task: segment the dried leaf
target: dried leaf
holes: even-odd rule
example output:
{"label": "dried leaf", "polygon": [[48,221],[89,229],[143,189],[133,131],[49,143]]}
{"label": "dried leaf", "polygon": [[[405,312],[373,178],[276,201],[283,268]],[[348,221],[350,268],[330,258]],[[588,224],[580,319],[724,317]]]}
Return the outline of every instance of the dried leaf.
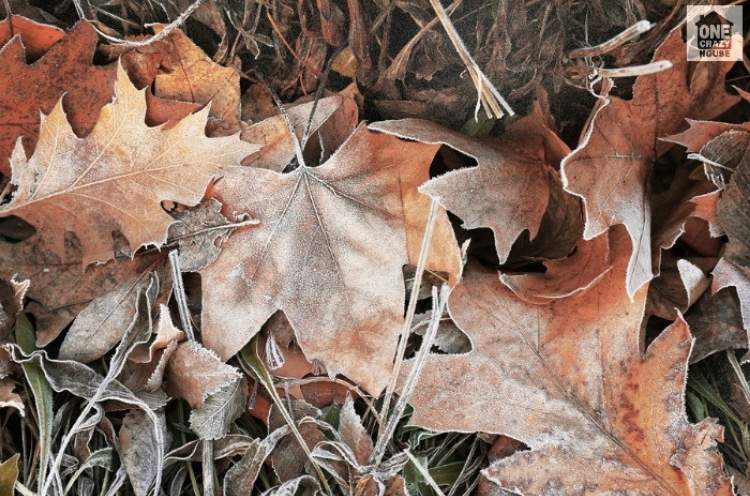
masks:
{"label": "dried leaf", "polygon": [[208,397],[217,393],[226,386],[236,383],[242,375],[236,368],[223,363],[215,353],[196,342],[185,342],[180,344],[167,362],[166,373],[167,392],[172,396],[186,400],[193,409],[202,407]]}
{"label": "dried leaf", "polygon": [[430,181],[419,190],[433,197],[445,208],[459,216],[463,221],[463,226],[468,229],[483,227],[491,228],[495,237],[495,245],[500,263],[505,262],[513,243],[523,231],[528,230],[532,239],[536,237],[549,199],[549,171],[536,151],[514,146],[508,142],[506,146],[475,140],[428,121],[406,119],[398,121],[388,121],[371,124],[369,128],[425,143],[445,145],[474,158],[478,165],[474,167],[452,171]]}
{"label": "dried leaf", "polygon": [[[686,368],[693,340],[682,318],[658,336],[643,355],[641,348],[641,325],[646,293],[644,288],[631,300],[622,283],[629,257],[624,232],[610,231],[620,237],[611,244],[622,248],[612,254],[616,266],[597,284],[581,294],[540,306],[523,302],[502,286],[495,273],[469,268],[463,282],[450,295],[451,318],[473,339],[474,351],[462,356],[430,356],[410,401],[416,410],[411,423],[435,430],[481,431],[509,435],[532,448],[495,462],[483,475],[508,490],[525,494],[565,493],[680,494],[732,494],[731,483],[725,477],[715,443],[722,439],[722,429],[709,418],[698,424],[688,424],[683,408]],[[445,408],[446,404],[461,404],[461,408]]]}
{"label": "dried leaf", "polygon": [[350,447],[358,463],[363,466],[367,464],[372,453],[373,449],[373,443],[370,435],[362,424],[362,420],[356,412],[354,408],[354,402],[350,395],[347,398],[340,412],[338,430],[342,440]]}
{"label": "dried leaf", "polygon": [[[0,172],[7,175],[11,170],[7,161],[11,156],[17,141],[21,136],[28,157],[33,153],[40,133],[40,113],[48,114],[61,101],[73,132],[82,135],[88,134],[94,127],[100,114],[100,110],[112,97],[112,84],[115,77],[114,66],[98,66],[91,64],[98,36],[91,24],[83,21],[77,24],[74,29],[53,46],[38,60],[27,66],[24,45],[28,39],[23,33],[10,41],[0,50],[0,85],[3,89],[0,99]],[[43,47],[51,40],[40,40]],[[33,51],[40,47],[30,43]],[[58,112],[62,115],[62,107]]]}
{"label": "dried leaf", "polygon": [[[158,445],[158,441],[153,435],[153,427],[149,418],[145,413],[139,410],[130,410],[123,419],[119,433],[121,461],[125,468],[136,496],[145,496],[149,494],[149,490],[156,479],[155,469],[162,466],[162,462],[159,458],[163,456],[166,447]],[[165,419],[163,414],[156,414],[162,423],[158,428],[166,431]]]}
{"label": "dried leaf", "polygon": [[12,15],[0,21],[0,44],[5,44],[15,36],[20,36],[23,45],[28,56],[35,58],[40,57],[65,36],[65,32],[57,27],[50,25],[41,23],[20,15]]}
{"label": "dried leaf", "polygon": [[685,44],[681,38],[681,27],[677,26],[656,50],[653,60],[670,60],[672,68],[655,74],[639,76],[634,86],[632,100],[626,101],[612,96],[602,100],[592,115],[576,150],[563,160],[562,169],[563,182],[567,191],[580,196],[584,200],[586,219],[584,239],[592,239],[616,224],[625,224],[634,248],[628,268],[625,284],[631,296],[653,277],[652,250],[652,224],[648,183],[653,161],[670,146],[658,139],[673,134],[681,128],[685,117],[704,119],[718,115],[737,102],[737,98],[724,90],[724,76],[734,63],[730,62],[715,63],[709,62],[687,63],[685,56]]}
{"label": "dried leaf", "polygon": [[[221,66],[212,60],[179,29],[174,29],[165,39],[129,51],[123,54],[120,47],[109,47],[108,52],[110,56],[122,55],[121,60],[129,75],[140,88],[154,84],[154,93],[157,97],[209,106],[208,136],[226,136],[236,134],[240,129],[240,74],[236,68]],[[153,25],[156,34],[164,28],[160,25]]]}
{"label": "dried leaf", "polygon": [[674,320],[687,311],[709,287],[710,282],[703,270],[686,259],[677,259],[668,252],[663,256],[660,274],[650,285],[646,310],[647,314],[654,315],[667,320]]}
{"label": "dried leaf", "polygon": [[242,496],[251,494],[256,480],[264,463],[281,439],[289,433],[289,427],[282,427],[275,430],[262,440],[258,439],[254,439],[241,459],[227,471],[224,480],[224,496]]}
{"label": "dried leaf", "polygon": [[[287,125],[282,115],[277,115],[253,124],[242,124],[241,138],[246,142],[262,146],[259,150],[242,161],[243,165],[257,167],[282,172],[295,156],[294,144]],[[304,103],[288,107],[285,111],[298,140],[302,140],[308,121],[311,121],[310,128],[311,134],[319,129],[344,103],[344,98],[339,96],[334,96],[320,99],[316,105],[312,102]],[[311,116],[314,105],[316,113]]]}
{"label": "dried leaf", "polygon": [[686,319],[696,340],[690,359],[693,364],[715,353],[729,349],[748,348],[748,336],[743,324],[739,302],[733,290],[727,288],[719,291],[715,295],[704,294],[686,315]]}
{"label": "dried leaf", "polygon": [[37,236],[35,236],[16,244],[0,242],[0,256],[6,263],[0,265],[0,277],[11,277],[15,274],[32,281],[27,294],[28,298],[37,301],[29,304],[27,310],[36,316],[37,323],[37,346],[43,347],[55,339],[64,328],[94,299],[114,290],[119,286],[135,279],[145,270],[158,268],[164,257],[158,253],[150,254],[132,259],[119,259],[106,263],[83,267],[80,250],[67,243],[65,256],[61,257],[47,249]]}
{"label": "dried leaf", "polygon": [[238,379],[222,387],[218,392],[209,396],[201,407],[192,411],[189,418],[190,428],[197,434],[200,439],[220,439],[226,435],[230,426],[245,410],[247,398],[247,385],[243,379]]}
{"label": "dried leaf", "polygon": [[214,199],[209,199],[196,207],[175,214],[176,221],[169,229],[169,239],[176,240],[178,245],[181,270],[185,272],[197,272],[214,262],[219,255],[221,245],[234,229],[228,226],[229,220],[221,214],[222,204]]}
{"label": "dried leaf", "polygon": [[571,256],[564,259],[545,262],[546,270],[542,273],[516,274],[501,274],[499,279],[521,299],[530,303],[546,304],[559,299],[563,299],[585,291],[599,282],[612,267],[612,263],[610,259],[610,241],[609,236],[605,233],[589,241],[580,240],[575,251]]}
{"label": "dried leaf", "polygon": [[161,207],[160,201],[169,200],[190,206],[198,204],[210,180],[226,166],[237,163],[255,148],[235,137],[206,138],[203,132],[207,116],[206,110],[189,116],[170,129],[148,128],[143,121],[146,109],[144,92],[136,90],[123,71],[119,68],[114,102],[102,108],[100,119],[90,134],[82,141],[73,134],[60,103],[44,118],[36,151],[28,160],[18,146],[12,156],[13,182],[17,189],[12,199],[0,212],[0,216],[16,215],[31,223],[55,254],[65,257],[65,231],[73,231],[81,242],[84,264],[112,259],[112,231],[119,231],[124,235],[133,251],[150,244],[161,245],[166,241],[167,229],[173,220]]}
{"label": "dried leaf", "polygon": [[5,378],[7,379],[0,379],[0,409],[5,408],[15,408],[21,416],[25,416],[25,407],[22,399],[14,390],[16,386],[15,381]]}
{"label": "dried leaf", "polygon": [[127,281],[108,293],[91,301],[78,315],[66,334],[59,351],[59,358],[85,363],[89,363],[102,357],[119,343],[137,312],[137,305],[142,291],[149,290],[149,297],[153,302],[159,294],[159,285],[154,285],[146,273],[133,280]]}
{"label": "dried leaf", "polygon": [[[406,142],[360,127],[328,162],[316,168],[302,166],[287,174],[251,167],[230,168],[214,190],[226,210],[249,213],[260,221],[259,227],[238,229],[227,241],[219,259],[201,272],[203,293],[202,342],[226,360],[238,351],[278,309],[283,311],[296,332],[299,344],[308,359],[322,361],[331,375],[341,373],[373,392],[381,391],[387,380],[403,315],[404,287],[401,269],[408,259],[407,231],[415,241],[427,218],[417,219],[411,207],[405,220],[404,194],[417,194],[404,188],[403,183],[414,184],[413,176],[426,175],[436,147]],[[432,251],[438,264],[447,259],[460,270],[460,257],[446,216],[437,219],[446,238],[436,238]],[[441,244],[438,239],[453,239]]]}

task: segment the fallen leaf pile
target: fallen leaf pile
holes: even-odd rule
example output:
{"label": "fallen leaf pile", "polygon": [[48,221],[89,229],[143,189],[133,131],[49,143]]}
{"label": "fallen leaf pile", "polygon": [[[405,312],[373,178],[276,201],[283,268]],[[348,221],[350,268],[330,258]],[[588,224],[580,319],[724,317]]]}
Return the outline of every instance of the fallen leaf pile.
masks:
{"label": "fallen leaf pile", "polygon": [[[643,71],[632,83],[589,77],[589,119],[577,123],[580,137],[560,136],[558,98],[535,76],[522,91],[527,105],[502,120],[474,117],[460,130],[432,121],[421,96],[401,120],[378,120],[397,73],[407,85],[407,65],[423,83],[440,78],[440,56],[426,49],[443,33],[430,11],[416,5],[392,7],[420,27],[375,84],[370,71],[385,64],[370,57],[365,3],[319,1],[259,8],[239,17],[223,2],[177,2],[205,31],[196,37],[194,25],[156,24],[120,41],[104,23],[82,20],[66,30],[15,14],[0,23],[0,335],[0,409],[5,427],[0,442],[0,494],[219,494],[402,496],[409,494],[706,496],[740,494],[749,455],[750,390],[743,369],[750,340],[750,95],[727,83],[747,84],[741,63],[687,61],[681,23],[666,17],[650,47],[658,72]],[[271,47],[293,54],[293,74],[264,68],[250,60]],[[733,378],[718,386],[702,375],[725,356]],[[297,11],[300,35],[282,23]],[[271,36],[256,31],[261,18],[270,23]],[[292,87],[304,93],[288,99]]]}

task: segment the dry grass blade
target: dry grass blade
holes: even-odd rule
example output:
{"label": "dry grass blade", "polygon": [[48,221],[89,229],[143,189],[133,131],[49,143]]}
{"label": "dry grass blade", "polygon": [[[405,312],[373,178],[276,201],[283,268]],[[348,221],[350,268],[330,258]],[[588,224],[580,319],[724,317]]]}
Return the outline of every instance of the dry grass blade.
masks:
{"label": "dry grass blade", "polygon": [[402,390],[398,400],[391,414],[387,419],[385,428],[380,432],[371,458],[376,465],[380,464],[385,454],[386,448],[394,433],[397,425],[405,411],[411,395],[434,342],[437,331],[448,300],[449,287],[444,284],[439,291],[433,286],[432,291],[433,308],[430,323],[424,335],[422,343]]}
{"label": "dry grass blade", "polygon": [[477,107],[475,111],[475,119],[478,120],[478,112],[481,105],[489,118],[500,118],[506,113],[510,116],[516,115],[514,111],[477,64],[469,52],[447,13],[439,0],[430,0],[430,4],[436,13],[450,40],[464,64],[478,92]]}

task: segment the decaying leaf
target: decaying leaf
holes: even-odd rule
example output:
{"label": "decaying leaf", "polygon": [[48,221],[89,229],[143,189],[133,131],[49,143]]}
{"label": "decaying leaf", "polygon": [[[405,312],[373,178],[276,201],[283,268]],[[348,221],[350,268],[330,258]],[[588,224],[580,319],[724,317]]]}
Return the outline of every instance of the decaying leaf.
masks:
{"label": "decaying leaf", "polygon": [[4,379],[0,379],[0,409],[5,408],[14,408],[21,416],[25,416],[25,407],[22,398],[13,390],[17,387],[15,381],[6,378]]}
{"label": "decaying leaf", "polygon": [[223,363],[215,353],[196,342],[184,342],[178,346],[167,362],[166,373],[167,392],[172,396],[185,399],[193,409],[203,406],[208,396],[218,393],[222,388],[238,381],[241,376],[236,368]]}
{"label": "decaying leaf", "polygon": [[208,440],[221,438],[227,434],[229,427],[245,409],[247,398],[247,385],[244,379],[238,379],[225,385],[218,391],[207,398],[201,407],[192,411],[189,418],[190,428],[197,434],[199,438]]}
{"label": "decaying leaf", "polygon": [[[179,29],[173,29],[165,39],[126,52],[120,47],[108,47],[110,56],[122,55],[121,60],[129,75],[139,87],[144,87],[153,83],[155,96],[175,100],[203,105],[209,105],[210,109],[207,123],[209,136],[227,136],[237,133],[240,129],[240,74],[236,68],[221,66],[212,60]],[[153,25],[156,34],[164,28],[160,25]]]}
{"label": "decaying leaf", "polygon": [[361,465],[366,465],[368,462],[373,449],[373,443],[369,434],[362,424],[362,420],[356,412],[354,408],[354,402],[350,395],[347,398],[340,412],[339,423],[339,431],[342,441],[346,443],[351,449],[357,461]]}
{"label": "decaying leaf", "polygon": [[500,263],[504,263],[514,242],[524,231],[528,231],[531,239],[536,238],[549,201],[554,172],[545,162],[544,138],[537,135],[527,135],[522,137],[510,131],[507,138],[492,142],[482,142],[430,122],[413,119],[404,120],[373,123],[369,128],[425,143],[448,146],[475,159],[477,167],[455,170],[433,179],[421,187],[420,191],[436,199],[443,207],[459,216],[467,229],[489,227],[493,231],[496,249]]}
{"label": "decaying leaf", "polygon": [[[504,434],[521,441],[531,448],[495,462],[483,475],[507,490],[524,494],[732,494],[731,483],[725,477],[715,442],[722,440],[722,429],[710,419],[692,425],[686,419],[683,403],[686,372],[692,341],[687,325],[681,318],[655,339],[644,353],[641,347],[641,328],[646,292],[643,288],[631,300],[622,282],[628,269],[627,237],[620,231],[609,231],[620,237],[611,245],[621,247],[612,254],[614,266],[600,282],[579,295],[540,305],[525,303],[504,287],[494,272],[468,268],[464,281],[452,292],[449,305],[452,318],[471,338],[475,349],[466,355],[430,357],[410,401],[416,410],[411,422],[434,430],[481,431]],[[459,403],[461,408],[445,408],[446,404]]]}
{"label": "decaying leaf", "polygon": [[0,256],[6,263],[0,264],[0,277],[12,278],[15,273],[19,277],[33,281],[27,292],[28,299],[33,300],[26,309],[35,316],[37,321],[37,346],[43,347],[56,338],[63,329],[93,300],[114,290],[125,283],[137,279],[142,272],[159,267],[163,261],[162,253],[154,253],[132,259],[120,257],[105,264],[99,264],[83,267],[81,252],[76,243],[66,242],[66,252],[64,256],[60,256],[49,250],[36,235],[26,240],[16,244],[0,242]]}
{"label": "decaying leaf", "polygon": [[175,214],[176,221],[169,229],[169,239],[176,241],[178,246],[181,270],[187,272],[198,271],[214,262],[219,255],[221,245],[234,229],[229,226],[229,221],[221,212],[222,205],[214,199],[209,199],[196,207]]}
{"label": "decaying leaf", "polygon": [[268,457],[275,448],[278,442],[285,436],[289,434],[289,428],[285,426],[275,430],[262,440],[258,439],[254,439],[241,459],[227,471],[224,481],[224,496],[243,496],[251,493],[257,478],[263,465]]}
{"label": "decaying leaf", "polygon": [[10,40],[13,36],[20,36],[27,55],[34,58],[40,57],[65,36],[65,32],[63,30],[51,25],[43,24],[28,18],[21,15],[12,15],[0,21],[0,44],[4,44]]}
{"label": "decaying leaf", "polygon": [[[252,124],[242,124],[241,136],[244,141],[262,146],[259,150],[245,159],[243,165],[258,167],[282,172],[295,156],[294,144],[287,124],[282,115],[277,115]],[[298,140],[302,138],[310,120],[310,134],[314,133],[344,104],[343,97],[337,96],[332,96],[313,102],[298,104],[285,109],[286,114]],[[310,117],[314,107],[316,112]]]}
{"label": "decaying leaf", "polygon": [[677,26],[656,50],[653,59],[671,61],[671,69],[653,74],[640,76],[633,87],[633,99],[627,101],[614,97],[603,98],[592,115],[576,150],[563,160],[561,169],[565,189],[584,199],[586,221],[583,238],[591,239],[617,224],[625,224],[634,248],[628,268],[625,283],[631,296],[653,277],[652,249],[659,250],[661,246],[653,246],[649,183],[653,161],[668,148],[669,144],[658,139],[672,135],[682,127],[684,118],[706,119],[720,114],[738,101],[738,97],[728,94],[724,89],[724,77],[734,62],[715,63],[709,62],[687,63],[685,55],[685,45],[681,37],[681,26]]}
{"label": "decaying leaf", "polygon": [[3,89],[0,99],[0,172],[7,175],[11,169],[7,161],[10,157],[19,137],[21,137],[27,156],[31,156],[39,138],[40,130],[40,113],[49,114],[62,98],[61,117],[63,107],[73,134],[84,135],[91,131],[99,118],[100,110],[112,97],[112,84],[115,77],[115,66],[99,66],[91,64],[97,40],[97,35],[92,25],[82,20],[75,28],[56,43],[37,61],[28,66],[24,46],[28,41],[33,54],[38,49],[47,46],[51,40],[38,40],[41,44],[29,41],[24,34],[9,41],[0,51],[0,85]]}
{"label": "decaying leaf", "polygon": [[739,302],[733,289],[727,288],[718,291],[712,295],[705,293],[686,315],[686,319],[696,340],[691,356],[691,362],[697,362],[715,353],[729,349],[748,348],[748,337],[742,319]]}
{"label": "decaying leaf", "polygon": [[[315,168],[302,166],[287,174],[251,167],[229,168],[213,192],[228,211],[249,213],[261,223],[256,227],[240,228],[228,239],[218,260],[201,272],[203,293],[202,342],[225,360],[238,351],[277,310],[282,310],[295,330],[300,346],[309,360],[323,361],[331,375],[341,373],[373,392],[380,391],[387,382],[403,314],[404,286],[401,267],[409,261],[410,247],[418,244],[427,217],[421,206],[406,213],[404,194],[417,195],[417,191],[403,190],[404,179],[426,174],[437,147],[407,142],[360,127],[325,164]],[[436,237],[432,268],[457,275],[461,261],[446,217],[438,219],[446,238]],[[443,246],[436,239],[452,239]],[[445,260],[451,265],[444,271]],[[411,230],[413,240],[406,239]]]}
{"label": "decaying leaf", "polygon": [[174,220],[162,209],[160,201],[169,200],[191,206],[198,204],[210,181],[226,166],[236,164],[255,148],[236,137],[208,138],[203,134],[208,112],[202,111],[188,116],[169,129],[147,127],[144,122],[146,107],[144,92],[136,90],[123,71],[119,68],[114,102],[102,108],[100,119],[87,137],[81,140],[73,132],[60,103],[43,120],[35,153],[27,160],[21,147],[17,146],[12,156],[13,183],[17,188],[11,200],[0,212],[1,216],[16,215],[31,223],[53,252],[62,257],[65,253],[65,233],[72,230],[81,242],[84,265],[113,258],[112,231],[122,232],[133,251],[150,244],[161,245],[166,241],[167,228]]}
{"label": "decaying leaf", "polygon": [[650,285],[646,310],[647,314],[654,315],[669,320],[675,320],[682,313],[686,312],[710,286],[710,281],[702,269],[686,259],[677,259],[667,251],[662,258],[660,274]]}
{"label": "decaying leaf", "polygon": [[88,363],[102,357],[119,343],[137,312],[138,300],[142,292],[148,290],[150,301],[155,301],[160,291],[158,284],[153,284],[147,273],[132,280],[124,282],[113,290],[93,300],[80,312],[67,332],[60,348],[59,357],[62,359]]}
{"label": "decaying leaf", "polygon": [[[150,420],[145,413],[139,410],[130,410],[124,417],[119,433],[121,460],[128,474],[133,490],[137,496],[147,496],[150,489],[156,478],[155,470],[162,465],[158,458],[163,456],[166,447],[157,445],[157,440],[153,435],[153,427]],[[158,427],[165,432],[166,428],[163,414],[158,414],[158,418],[163,423]]]}

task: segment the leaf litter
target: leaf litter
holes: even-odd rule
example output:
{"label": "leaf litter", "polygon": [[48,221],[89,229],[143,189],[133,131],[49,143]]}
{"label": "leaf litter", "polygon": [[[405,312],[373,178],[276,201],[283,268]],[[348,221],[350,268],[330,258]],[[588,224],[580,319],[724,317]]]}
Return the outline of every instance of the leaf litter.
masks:
{"label": "leaf litter", "polygon": [[687,61],[682,3],[633,1],[625,7],[597,1],[548,4],[530,1],[399,2],[337,1],[228,2],[224,0],[115,5],[71,2],[39,7],[15,0],[0,25],[2,100],[0,119],[0,407],[4,424],[0,455],[0,494],[343,495],[359,496],[548,494],[707,495],[745,494],[750,474],[750,393],[746,362],[750,336],[750,117],[746,63]]}

